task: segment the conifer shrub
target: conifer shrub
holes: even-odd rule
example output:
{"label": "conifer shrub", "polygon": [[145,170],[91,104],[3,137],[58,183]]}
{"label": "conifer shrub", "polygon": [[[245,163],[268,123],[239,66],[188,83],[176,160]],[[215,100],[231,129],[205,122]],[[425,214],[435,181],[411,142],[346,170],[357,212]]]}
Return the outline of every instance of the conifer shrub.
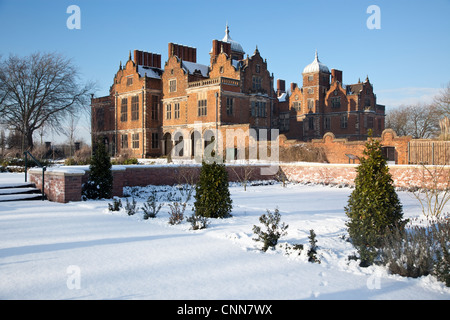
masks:
{"label": "conifer shrub", "polygon": [[194,210],[197,215],[209,218],[226,218],[231,216],[232,205],[232,201],[229,190],[228,179],[228,174],[225,165],[214,162],[210,163],[202,162],[199,178],[195,188],[196,194],[195,192]]}
{"label": "conifer shrub", "polygon": [[254,225],[253,231],[257,236],[257,238],[252,239],[263,243],[262,251],[266,251],[270,248],[274,248],[277,244],[280,237],[286,235],[286,230],[289,226],[284,223],[280,224],[281,216],[277,207],[272,214],[269,209],[266,214],[261,215],[259,219],[260,223],[264,225],[266,230],[264,231],[258,226]]}
{"label": "conifer shrub", "polygon": [[104,143],[100,141],[98,141],[95,146],[93,155],[91,160],[90,169],[90,174],[87,182],[83,185],[82,190],[82,194],[84,199],[110,199],[112,196],[113,181],[113,177],[111,169],[111,165],[110,156],[109,156]]}
{"label": "conifer shrub", "polygon": [[380,142],[370,138],[366,145],[363,153],[365,157],[360,158],[360,164],[357,168],[357,175],[355,179],[355,188],[349,197],[345,212],[349,219],[347,224],[350,239],[359,254],[361,260],[360,265],[364,267],[372,264],[378,256],[380,246],[382,245],[384,235],[387,229],[398,228],[403,228],[406,222],[402,220],[403,214],[402,206],[394,187],[392,178],[387,165],[386,161],[383,156]]}
{"label": "conifer shrub", "polygon": [[311,262],[316,263],[320,263],[320,259],[317,256],[317,248],[318,250],[317,244],[316,235],[313,229],[311,229],[309,238],[310,248],[307,253],[308,257],[308,261]]}

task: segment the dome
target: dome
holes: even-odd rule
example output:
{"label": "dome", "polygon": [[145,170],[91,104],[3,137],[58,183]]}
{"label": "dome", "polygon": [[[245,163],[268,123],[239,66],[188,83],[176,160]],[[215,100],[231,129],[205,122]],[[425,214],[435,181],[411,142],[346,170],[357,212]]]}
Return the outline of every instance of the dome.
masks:
{"label": "dome", "polygon": [[224,38],[221,40],[224,42],[230,43],[232,51],[244,54],[245,53],[241,45],[237,42],[233,40],[232,39],[229,34],[229,28],[227,24],[226,26],[226,32]]}
{"label": "dome", "polygon": [[315,57],[315,58],[313,62],[304,68],[303,73],[315,73],[319,72],[330,73],[328,67],[319,61],[317,52],[316,50]]}

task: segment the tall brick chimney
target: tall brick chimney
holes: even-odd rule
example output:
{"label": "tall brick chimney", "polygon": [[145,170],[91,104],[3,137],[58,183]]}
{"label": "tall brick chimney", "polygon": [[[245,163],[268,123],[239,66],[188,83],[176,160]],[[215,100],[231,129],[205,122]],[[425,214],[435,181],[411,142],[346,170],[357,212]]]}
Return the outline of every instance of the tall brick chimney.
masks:
{"label": "tall brick chimney", "polygon": [[225,42],[218,40],[213,40],[212,45],[212,57],[215,57],[220,54],[222,50],[226,54],[230,57],[231,55],[231,44],[227,42]]}
{"label": "tall brick chimney", "polygon": [[342,77],[343,72],[340,70],[335,69],[331,69],[331,82],[340,81],[338,82],[342,83],[342,81],[343,75]]}
{"label": "tall brick chimney", "polygon": [[297,88],[298,84],[296,83],[291,83],[291,93]]}
{"label": "tall brick chimney", "polygon": [[174,55],[183,60],[191,62],[196,63],[196,54],[197,49],[195,48],[177,44],[172,43],[168,43],[168,56],[170,57]]}
{"label": "tall brick chimney", "polygon": [[155,54],[138,50],[134,50],[134,61],[136,65],[140,65],[144,66],[149,67],[161,68],[161,55],[159,54]]}
{"label": "tall brick chimney", "polygon": [[281,93],[285,93],[285,80],[277,79],[277,95],[280,95]]}

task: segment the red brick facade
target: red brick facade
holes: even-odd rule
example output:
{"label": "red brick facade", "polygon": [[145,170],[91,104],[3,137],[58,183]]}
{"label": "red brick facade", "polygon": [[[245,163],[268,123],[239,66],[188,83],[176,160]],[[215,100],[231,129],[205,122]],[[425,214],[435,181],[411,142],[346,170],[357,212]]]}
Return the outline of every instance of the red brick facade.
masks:
{"label": "red brick facade", "polygon": [[[120,63],[108,96],[92,99],[92,140],[102,137],[113,155],[129,150],[135,157],[150,157],[171,154],[175,156],[195,156],[203,153],[211,135],[223,138],[221,145],[224,151],[236,150],[237,142],[226,144],[225,138],[227,130],[239,130],[248,138],[249,129],[266,129],[270,140],[270,129],[278,129],[289,138],[307,141],[321,137],[328,132],[332,132],[338,138],[344,137],[351,140],[366,139],[369,128],[379,137],[384,129],[384,106],[377,105],[372,85],[368,80],[352,85],[343,85],[342,80],[342,71],[336,70],[330,71],[316,58],[303,72],[303,88],[291,83],[290,92],[286,92],[283,80],[277,80],[277,91],[274,90],[274,77],[257,47],[251,56],[245,54],[240,44],[232,40],[227,26],[225,39],[212,41],[209,66],[197,62],[197,48],[172,43],[168,44],[168,58],[162,69],[161,55],[135,50],[123,67]],[[265,139],[257,135],[255,139]]]}
{"label": "red brick facade", "polygon": [[373,136],[380,136],[384,129],[385,107],[376,103],[376,97],[373,91],[373,87],[368,78],[363,82],[359,81],[355,84],[343,85],[343,72],[335,69],[330,70],[320,62],[316,53],[315,60],[303,70],[303,86],[299,87],[296,83],[291,83],[290,94],[286,93],[284,81],[278,79],[277,86],[278,97],[283,101],[280,105],[280,131],[291,139],[309,140],[323,137],[327,132],[331,132],[338,138],[346,138],[350,140],[363,140],[367,138],[369,130],[372,130]]}

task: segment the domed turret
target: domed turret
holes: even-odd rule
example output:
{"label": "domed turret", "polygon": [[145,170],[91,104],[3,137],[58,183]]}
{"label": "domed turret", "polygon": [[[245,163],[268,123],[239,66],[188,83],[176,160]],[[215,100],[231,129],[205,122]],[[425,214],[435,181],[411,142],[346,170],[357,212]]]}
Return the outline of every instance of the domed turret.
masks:
{"label": "domed turret", "polygon": [[232,52],[234,52],[242,54],[242,55],[245,54],[245,53],[241,45],[237,42],[233,40],[232,39],[229,34],[229,28],[227,24],[226,26],[225,35],[223,39],[221,40],[224,42],[230,43]]}
{"label": "domed turret", "polygon": [[308,73],[316,73],[321,72],[326,73],[330,73],[330,72],[327,66],[320,62],[318,58],[317,50],[316,49],[315,57],[314,61],[303,69],[303,74]]}

